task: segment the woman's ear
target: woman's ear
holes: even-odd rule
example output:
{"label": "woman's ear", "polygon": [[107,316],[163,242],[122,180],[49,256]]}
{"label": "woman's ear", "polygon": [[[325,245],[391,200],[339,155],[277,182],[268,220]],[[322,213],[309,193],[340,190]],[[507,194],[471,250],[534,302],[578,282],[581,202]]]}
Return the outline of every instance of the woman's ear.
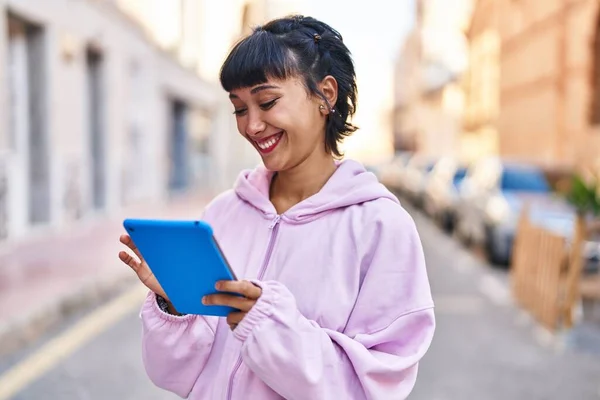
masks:
{"label": "woman's ear", "polygon": [[321,92],[324,96],[328,103],[329,108],[327,111],[327,113],[331,112],[335,107],[337,101],[338,93],[338,84],[336,80],[332,75],[327,75],[319,84],[319,88]]}

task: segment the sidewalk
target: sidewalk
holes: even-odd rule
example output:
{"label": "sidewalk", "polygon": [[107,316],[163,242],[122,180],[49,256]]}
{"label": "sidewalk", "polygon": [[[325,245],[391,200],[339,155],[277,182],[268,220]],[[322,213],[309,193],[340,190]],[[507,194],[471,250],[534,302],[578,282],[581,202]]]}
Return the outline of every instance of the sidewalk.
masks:
{"label": "sidewalk", "polygon": [[199,216],[204,206],[210,199],[209,194],[195,193],[177,198],[167,203],[146,204],[129,207],[115,216],[92,222],[82,222],[73,229],[56,234],[24,241],[2,250],[0,257],[0,343],[0,357],[33,341],[45,332],[76,311],[88,306],[92,306],[136,281],[135,274],[118,260],[117,254],[124,247],[118,242],[119,235],[123,233],[122,220],[127,217],[170,218],[192,219]]}

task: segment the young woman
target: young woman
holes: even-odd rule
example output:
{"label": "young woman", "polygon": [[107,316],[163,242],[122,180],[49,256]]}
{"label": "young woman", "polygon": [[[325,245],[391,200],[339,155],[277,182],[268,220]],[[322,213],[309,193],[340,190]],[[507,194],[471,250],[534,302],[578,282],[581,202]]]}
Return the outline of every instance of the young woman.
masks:
{"label": "young woman", "polygon": [[347,121],[355,110],[357,94],[353,61],[338,31],[313,18],[297,16],[273,21],[257,29],[233,48],[222,68],[220,77],[223,88],[229,93],[240,134],[260,153],[264,165],[241,173],[233,189],[215,198],[206,208],[202,218],[212,225],[218,242],[236,273],[247,280],[217,283],[217,292],[242,293],[243,297],[217,293],[198,300],[210,305],[228,305],[240,310],[224,318],[178,314],[127,235],[120,240],[134,252],[137,259],[122,251],[118,257],[132,268],[150,291],[141,311],[143,326],[143,360],[149,377],[159,387],[193,399],[405,399],[411,391],[416,381],[418,364],[430,345],[435,328],[433,304],[420,240],[413,221],[391,193],[358,163],[351,160],[340,161],[339,142],[357,129]]}

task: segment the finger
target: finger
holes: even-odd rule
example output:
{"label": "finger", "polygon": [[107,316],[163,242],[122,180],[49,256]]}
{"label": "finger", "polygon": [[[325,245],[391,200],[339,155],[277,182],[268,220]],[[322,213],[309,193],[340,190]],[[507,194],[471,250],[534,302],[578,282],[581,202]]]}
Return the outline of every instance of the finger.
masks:
{"label": "finger", "polygon": [[121,235],[120,238],[120,242],[124,244],[131,249],[138,258],[139,258],[140,262],[143,262],[143,258],[140,251],[139,250],[129,235]]}
{"label": "finger", "polygon": [[140,266],[140,263],[133,257],[128,253],[124,251],[120,251],[122,252],[119,252],[119,259],[124,263],[130,267],[135,271],[137,272]]}
{"label": "finger", "polygon": [[150,283],[151,279],[155,278],[153,272],[149,269],[147,269],[147,274],[144,275],[146,276],[141,276],[138,272],[138,276],[142,283],[146,285],[147,287]]}
{"label": "finger", "polygon": [[241,311],[249,311],[255,303],[255,300],[248,299],[243,297],[226,294],[215,294],[204,296],[201,302],[206,305],[213,305],[228,306],[237,309]]}
{"label": "finger", "polygon": [[245,280],[241,281],[225,280],[227,281],[221,281],[216,283],[216,289],[223,292],[238,293],[249,299],[255,300],[259,298],[262,293],[262,289],[250,282]]}
{"label": "finger", "polygon": [[242,312],[232,312],[230,313],[229,313],[226,320],[228,325],[230,326],[232,330],[241,322],[244,317],[245,317],[246,313]]}

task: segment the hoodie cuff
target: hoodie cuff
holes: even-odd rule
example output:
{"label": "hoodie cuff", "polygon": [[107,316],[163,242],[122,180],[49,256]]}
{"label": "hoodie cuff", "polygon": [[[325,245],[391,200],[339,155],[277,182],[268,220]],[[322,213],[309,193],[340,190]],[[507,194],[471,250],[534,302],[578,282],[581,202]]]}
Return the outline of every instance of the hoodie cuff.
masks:
{"label": "hoodie cuff", "polygon": [[159,303],[158,295],[150,291],[147,295],[146,299],[142,307],[141,315],[146,311],[164,321],[171,322],[182,322],[192,320],[196,316],[189,314],[184,314],[180,316],[174,315],[166,312],[161,309]]}
{"label": "hoodie cuff", "polygon": [[243,342],[248,338],[254,328],[258,326],[262,322],[268,319],[272,314],[276,303],[280,295],[279,291],[275,290],[274,286],[269,284],[268,282],[262,282],[255,280],[251,280],[251,282],[261,288],[262,292],[261,295],[255,304],[233,331],[234,337]]}

